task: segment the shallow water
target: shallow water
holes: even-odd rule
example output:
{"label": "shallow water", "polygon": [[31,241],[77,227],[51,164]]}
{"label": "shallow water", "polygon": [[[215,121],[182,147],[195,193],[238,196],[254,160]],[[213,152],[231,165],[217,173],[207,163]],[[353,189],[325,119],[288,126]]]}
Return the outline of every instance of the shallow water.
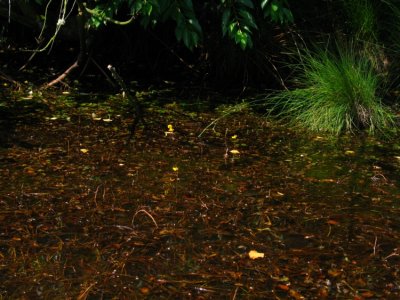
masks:
{"label": "shallow water", "polygon": [[[398,241],[400,236],[399,189],[400,146],[395,139],[387,141],[351,136],[337,138],[294,131],[274,125],[251,113],[235,114],[220,120],[199,139],[198,134],[217,116],[213,113],[193,113],[190,118],[178,107],[152,107],[147,114],[150,125],[150,131],[138,130],[134,141],[124,145],[128,120],[121,114],[99,104],[86,106],[70,105],[62,107],[63,114],[54,115],[60,108],[33,112],[35,122],[18,121],[7,146],[0,151],[0,259],[1,295],[6,298],[63,298],[67,297],[94,298],[202,298],[211,299],[230,298],[274,298],[291,297],[295,299],[348,298],[360,299],[373,298],[397,299],[400,294]],[[248,254],[252,249],[264,254],[263,258],[251,259]],[[169,124],[173,125],[174,131],[166,134]],[[94,121],[93,113],[102,118]]]}

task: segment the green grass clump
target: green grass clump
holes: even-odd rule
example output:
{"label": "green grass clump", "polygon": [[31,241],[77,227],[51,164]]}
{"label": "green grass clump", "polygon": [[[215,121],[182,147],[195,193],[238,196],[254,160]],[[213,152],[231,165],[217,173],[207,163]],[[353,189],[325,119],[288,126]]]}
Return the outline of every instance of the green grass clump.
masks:
{"label": "green grass clump", "polygon": [[302,58],[302,63],[296,66],[299,75],[294,79],[299,88],[279,92],[268,98],[267,102],[272,105],[272,112],[289,120],[292,125],[299,125],[314,131],[324,131],[336,134],[344,132],[352,132],[357,129],[367,129],[370,133],[383,132],[394,124],[394,117],[390,110],[384,106],[379,95],[381,80],[369,59],[356,54],[352,47],[338,47],[337,54],[333,54],[327,51],[320,50],[314,53],[308,50]]}
{"label": "green grass clump", "polygon": [[365,40],[371,42],[375,41],[377,37],[377,26],[376,13],[375,8],[373,4],[373,0],[346,0],[343,1],[346,13],[349,20],[349,25],[353,32],[352,33],[357,36],[357,38]]}

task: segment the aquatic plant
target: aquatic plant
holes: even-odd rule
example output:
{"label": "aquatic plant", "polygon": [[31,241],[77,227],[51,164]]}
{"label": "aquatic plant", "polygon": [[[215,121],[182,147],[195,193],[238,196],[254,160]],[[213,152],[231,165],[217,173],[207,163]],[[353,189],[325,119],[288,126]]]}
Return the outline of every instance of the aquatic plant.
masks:
{"label": "aquatic plant", "polygon": [[316,131],[324,131],[339,134],[345,131],[351,132],[357,129],[367,129],[370,133],[385,132],[394,122],[394,116],[382,102],[381,96],[384,91],[381,79],[370,60],[358,52],[353,45],[343,46],[337,42],[335,51],[329,51],[325,49],[319,49],[315,51],[307,50],[301,57],[301,63],[293,66],[297,71],[297,75],[294,81],[298,88],[291,90],[285,90],[268,97],[267,103],[272,104],[271,112],[290,121],[294,125],[298,125]]}

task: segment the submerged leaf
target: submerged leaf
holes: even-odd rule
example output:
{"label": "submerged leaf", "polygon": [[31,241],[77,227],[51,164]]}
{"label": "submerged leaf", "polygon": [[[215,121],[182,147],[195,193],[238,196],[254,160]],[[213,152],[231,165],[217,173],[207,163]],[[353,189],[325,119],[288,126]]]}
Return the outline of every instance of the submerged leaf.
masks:
{"label": "submerged leaf", "polygon": [[289,292],[289,295],[293,298],[297,300],[301,300],[306,298],[300,294],[300,293],[295,290],[291,289]]}

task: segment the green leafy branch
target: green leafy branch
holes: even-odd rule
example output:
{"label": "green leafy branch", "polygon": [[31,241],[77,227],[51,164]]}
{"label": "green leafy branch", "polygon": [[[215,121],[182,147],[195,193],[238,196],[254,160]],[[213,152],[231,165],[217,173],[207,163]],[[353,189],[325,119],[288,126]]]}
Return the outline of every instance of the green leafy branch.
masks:
{"label": "green leafy branch", "polygon": [[227,35],[232,39],[244,50],[248,47],[252,47],[252,40],[251,36],[252,32],[252,29],[258,29],[253,15],[248,11],[254,9],[253,1],[249,0],[245,0],[229,1],[221,0],[224,6],[221,23],[222,27],[222,31],[223,37]]}
{"label": "green leafy branch", "polygon": [[[252,39],[252,30],[258,30],[255,18],[251,12],[256,8],[252,0],[221,0],[222,6],[223,7],[221,23],[223,36],[227,36],[232,39],[244,50],[247,48],[251,48],[253,44]],[[261,0],[260,5],[265,17],[270,17],[271,21],[274,22],[283,24],[293,22],[293,16],[291,12],[288,8],[288,4],[286,0]]]}
{"label": "green leafy branch", "polygon": [[291,10],[290,10],[288,5],[287,0],[262,0],[261,3],[261,7],[264,14],[264,17],[270,17],[270,18],[272,22],[284,24],[285,23],[292,23],[294,20]]}

